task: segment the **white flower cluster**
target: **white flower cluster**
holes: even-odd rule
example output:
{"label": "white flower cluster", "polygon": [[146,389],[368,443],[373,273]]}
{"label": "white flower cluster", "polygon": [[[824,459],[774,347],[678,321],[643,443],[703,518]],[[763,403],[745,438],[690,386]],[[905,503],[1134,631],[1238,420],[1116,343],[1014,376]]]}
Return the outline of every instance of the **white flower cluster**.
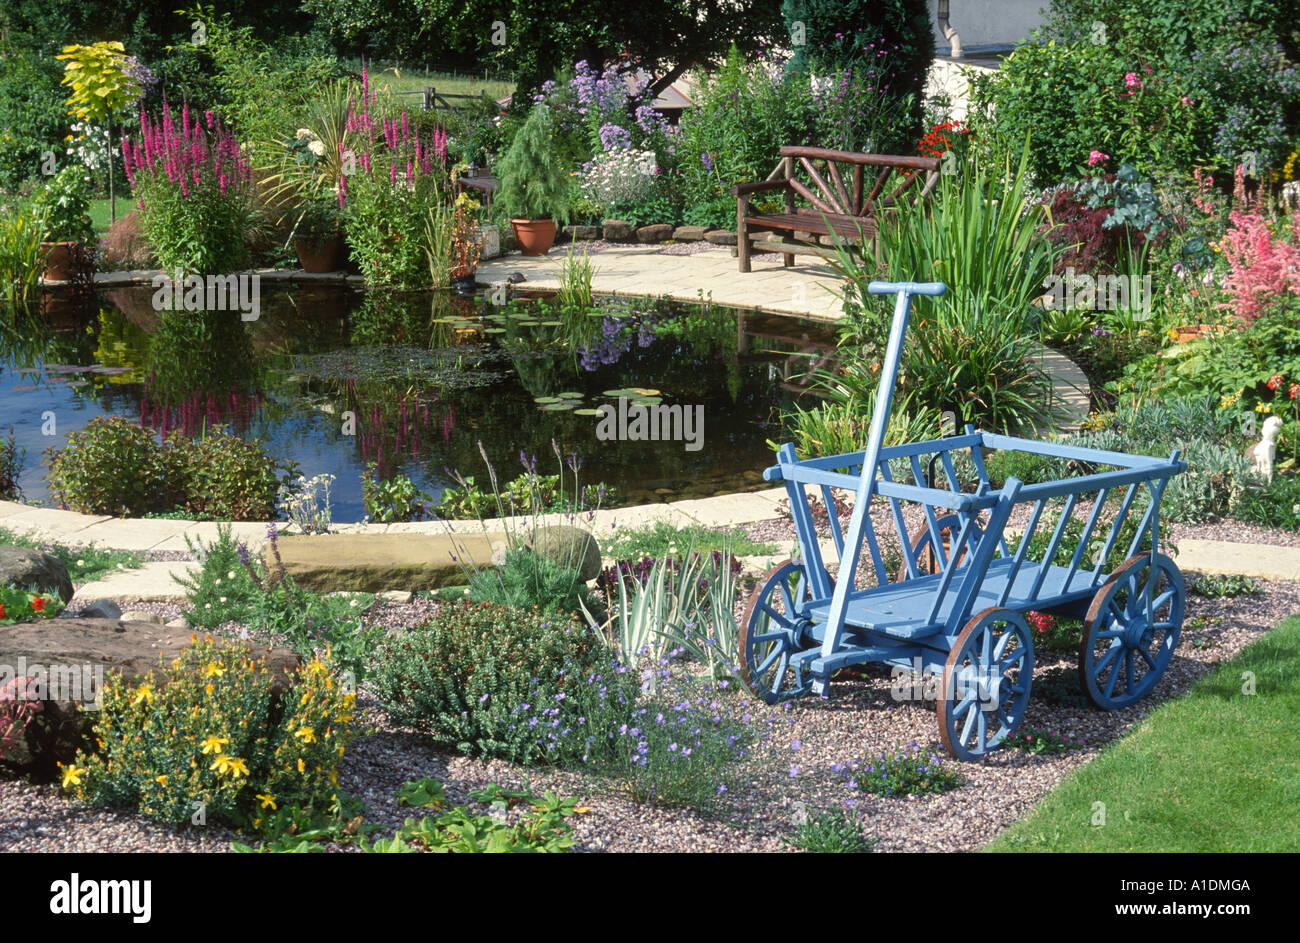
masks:
{"label": "white flower cluster", "polygon": [[639,202],[646,199],[650,194],[657,168],[655,154],[651,151],[620,148],[598,155],[583,169],[582,188],[584,196],[602,207]]}
{"label": "white flower cluster", "polygon": [[99,171],[104,165],[108,154],[109,138],[107,129],[98,127],[86,122],[77,121],[72,124],[72,137],[66,154],[91,171]]}
{"label": "white flower cluster", "polygon": [[282,484],[279,493],[282,509],[289,520],[304,534],[328,533],[332,520],[330,487],[337,477],[331,474],[322,474],[309,479],[299,475],[294,488]]}

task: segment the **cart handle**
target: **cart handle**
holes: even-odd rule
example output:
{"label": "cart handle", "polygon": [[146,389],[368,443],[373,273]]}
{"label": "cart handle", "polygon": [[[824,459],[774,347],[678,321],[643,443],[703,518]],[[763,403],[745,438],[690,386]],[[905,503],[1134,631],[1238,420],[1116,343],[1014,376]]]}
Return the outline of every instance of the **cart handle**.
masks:
{"label": "cart handle", "polygon": [[935,296],[941,296],[945,294],[947,289],[945,284],[941,282],[928,283],[871,281],[868,285],[868,292],[872,294],[899,294]]}

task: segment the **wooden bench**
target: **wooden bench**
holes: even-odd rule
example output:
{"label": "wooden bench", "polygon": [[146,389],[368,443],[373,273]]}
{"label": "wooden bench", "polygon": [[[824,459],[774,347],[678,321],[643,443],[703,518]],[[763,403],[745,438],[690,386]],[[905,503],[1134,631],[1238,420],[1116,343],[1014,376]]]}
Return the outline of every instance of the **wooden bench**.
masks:
{"label": "wooden bench", "polygon": [[[793,266],[794,254],[813,254],[828,259],[836,254],[817,243],[817,237],[831,235],[854,240],[875,237],[877,213],[897,207],[902,199],[924,199],[937,184],[941,161],[936,158],[868,154],[809,147],[782,146],[780,162],[765,181],[735,185],[730,189],[737,199],[737,246],[740,272],[750,272],[751,241],[771,242],[768,233],[782,233],[781,241],[774,250],[784,253],[784,266]],[[754,193],[784,192],[785,212],[772,213],[758,212],[749,199]],[[904,178],[893,190],[885,193],[886,181],[896,171]],[[870,190],[866,191],[866,168],[880,168]],[[850,166],[853,174],[846,186],[845,177]],[[811,182],[812,188],[799,178],[801,173]],[[799,240],[796,234],[806,234],[811,239]],[[808,205],[795,206],[798,198]],[[846,173],[841,172],[840,165],[846,165]]]}

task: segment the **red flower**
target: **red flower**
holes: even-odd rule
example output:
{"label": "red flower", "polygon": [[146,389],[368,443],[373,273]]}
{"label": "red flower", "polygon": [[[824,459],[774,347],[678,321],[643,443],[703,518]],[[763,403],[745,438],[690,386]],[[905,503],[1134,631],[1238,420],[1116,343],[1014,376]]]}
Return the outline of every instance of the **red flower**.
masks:
{"label": "red flower", "polygon": [[39,613],[43,612],[47,602],[40,596],[36,596],[31,603],[32,608],[34,612]]}
{"label": "red flower", "polygon": [[1279,372],[1268,379],[1267,383],[1268,389],[1277,390],[1282,386],[1283,381],[1283,377]]}
{"label": "red flower", "polygon": [[1289,388],[1289,398],[1294,400],[1300,397],[1300,383],[1293,382]]}
{"label": "red flower", "polygon": [[1056,623],[1055,619],[1052,615],[1035,611],[1030,611],[1026,613],[1026,620],[1038,633],[1043,633],[1054,627]]}
{"label": "red flower", "polygon": [[1,602],[0,604],[0,619],[7,618],[4,606]]}

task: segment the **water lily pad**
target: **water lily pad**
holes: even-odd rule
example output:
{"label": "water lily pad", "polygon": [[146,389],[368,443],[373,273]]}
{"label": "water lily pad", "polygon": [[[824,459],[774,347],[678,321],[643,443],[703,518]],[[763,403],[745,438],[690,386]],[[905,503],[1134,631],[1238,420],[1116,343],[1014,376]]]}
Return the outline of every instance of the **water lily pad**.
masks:
{"label": "water lily pad", "polygon": [[586,416],[597,416],[602,415],[602,411],[599,409],[589,408],[573,409],[573,415]]}
{"label": "water lily pad", "polygon": [[572,391],[565,391],[556,395],[563,399],[581,399],[585,396],[583,393]]}
{"label": "water lily pad", "polygon": [[556,403],[561,401],[558,397],[544,396],[534,397],[534,401],[537,403],[542,404]]}
{"label": "water lily pad", "polygon": [[540,407],[543,411],[569,411],[574,408],[574,404],[570,401],[566,402],[559,402],[544,405]]}
{"label": "water lily pad", "polygon": [[640,395],[637,389],[626,388],[624,389],[605,390],[603,395],[614,397],[627,397],[631,398]]}

